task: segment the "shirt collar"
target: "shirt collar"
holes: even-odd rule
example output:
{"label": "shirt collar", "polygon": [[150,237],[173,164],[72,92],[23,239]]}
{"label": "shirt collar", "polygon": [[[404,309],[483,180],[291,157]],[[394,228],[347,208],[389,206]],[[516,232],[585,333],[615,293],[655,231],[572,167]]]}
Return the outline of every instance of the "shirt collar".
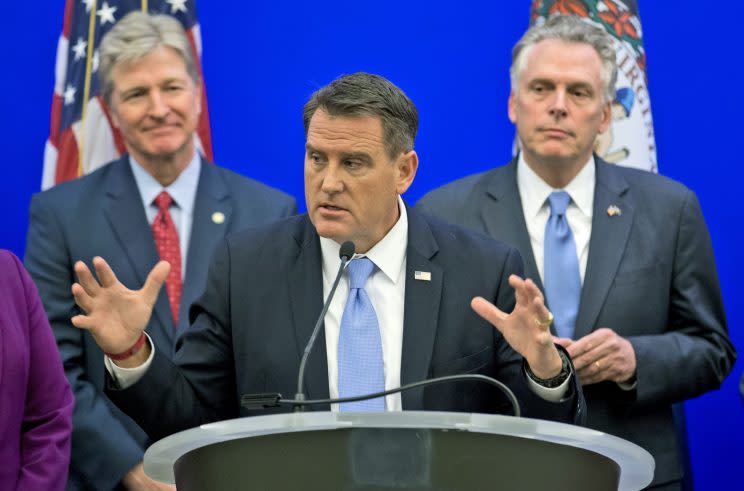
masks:
{"label": "shirt collar", "polygon": [[[395,284],[400,277],[400,273],[404,264],[407,246],[408,232],[407,210],[399,195],[398,200],[400,215],[398,220],[387,234],[365,254],[355,254],[354,258],[366,256]],[[340,263],[339,255],[340,245],[331,238],[320,237],[324,275],[328,277],[334,275]]]}
{"label": "shirt collar", "polygon": [[[517,184],[526,218],[534,218],[545,204],[549,195],[556,190],[549,185],[528,166],[524,160],[522,152],[518,156],[517,171]],[[563,190],[569,194],[573,202],[584,215],[591,218],[593,213],[592,209],[596,177],[596,168],[593,154],[587,163]]]}
{"label": "shirt collar", "polygon": [[192,214],[194,205],[201,167],[201,158],[197,152],[185,168],[178,176],[175,181],[165,188],[149,173],[145,169],[133,156],[129,155],[129,162],[145,208],[151,206],[154,200],[160,192],[164,190],[168,192],[173,199],[175,204],[186,214]]}

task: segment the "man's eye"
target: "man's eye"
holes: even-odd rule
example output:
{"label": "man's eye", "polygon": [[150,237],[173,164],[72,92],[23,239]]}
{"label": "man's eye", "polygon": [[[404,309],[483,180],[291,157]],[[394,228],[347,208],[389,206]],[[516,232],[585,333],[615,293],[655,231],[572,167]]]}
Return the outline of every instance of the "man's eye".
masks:
{"label": "man's eye", "polygon": [[128,100],[132,100],[143,96],[145,92],[138,91],[136,92],[131,92],[124,95],[123,100],[128,101]]}
{"label": "man's eye", "polygon": [[356,160],[345,160],[344,163],[345,167],[352,169],[357,169],[357,168],[361,167],[361,162],[360,162]]}

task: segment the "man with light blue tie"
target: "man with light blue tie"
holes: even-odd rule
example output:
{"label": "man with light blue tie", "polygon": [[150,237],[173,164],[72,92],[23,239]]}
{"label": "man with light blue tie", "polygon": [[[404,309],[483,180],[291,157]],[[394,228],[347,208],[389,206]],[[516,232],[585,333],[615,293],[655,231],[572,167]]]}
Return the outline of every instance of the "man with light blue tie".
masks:
{"label": "man with light blue tie", "polygon": [[[577,423],[584,418],[583,398],[565,351],[553,343],[548,328],[551,317],[534,282],[521,280],[521,259],[514,249],[482,235],[424,216],[407,207],[401,197],[413,181],[419,165],[414,143],[419,121],[415,106],[400,89],[382,77],[362,72],[343,76],[312,94],[304,109],[306,136],[304,171],[308,214],[227,237],[213,257],[205,292],[191,310],[192,325],[184,332],[172,362],[141,330],[151,313],[149,306],[168,274],[167,263],[155,265],[142,289],[134,292],[121,285],[103,258],[93,259],[99,282],[82,261],[75,264],[79,282],[72,290],[84,313],[72,318],[73,325],[88,330],[108,357],[109,397],[156,438],[211,421],[291,410],[291,406],[253,410],[241,407],[240,395],[271,392],[294,394],[300,359],[339,269],[341,243],[353,241],[356,251],[341,279],[306,367],[304,390],[309,400],[362,395],[434,377],[475,372],[500,379],[515,392],[525,416]],[[312,406],[320,410],[432,410],[476,412],[510,412],[508,401],[493,388],[465,383],[421,388],[356,405]]]}
{"label": "man with light blue tie", "polygon": [[574,17],[558,16],[530,29],[513,49],[508,110],[519,137],[520,153],[510,164],[455,181],[427,194],[415,205],[418,210],[479,231],[515,246],[525,259],[525,272],[545,293],[547,304],[555,316],[552,332],[571,355],[588,399],[588,426],[635,442],[650,452],[656,461],[653,489],[680,489],[681,472],[671,404],[717,388],[731,369],[735,356],[728,335],[711,243],[697,199],[689,189],[664,177],[638,170],[610,165],[592,153],[595,138],[609,128],[617,69],[612,41],[604,31]]}

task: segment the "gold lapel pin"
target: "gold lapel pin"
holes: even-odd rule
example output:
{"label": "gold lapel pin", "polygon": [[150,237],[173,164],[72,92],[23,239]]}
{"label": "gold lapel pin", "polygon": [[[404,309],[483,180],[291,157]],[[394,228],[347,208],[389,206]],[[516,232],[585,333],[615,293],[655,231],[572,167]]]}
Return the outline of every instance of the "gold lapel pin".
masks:
{"label": "gold lapel pin", "polygon": [[607,209],[607,213],[609,217],[620,216],[622,213],[620,209],[620,208],[615,205],[610,205]]}
{"label": "gold lapel pin", "polygon": [[218,212],[214,212],[211,216],[212,221],[216,224],[222,224],[225,220],[225,216],[222,212],[216,211]]}
{"label": "gold lapel pin", "polygon": [[425,271],[415,271],[414,274],[414,278],[415,280],[424,281],[431,281],[431,272]]}

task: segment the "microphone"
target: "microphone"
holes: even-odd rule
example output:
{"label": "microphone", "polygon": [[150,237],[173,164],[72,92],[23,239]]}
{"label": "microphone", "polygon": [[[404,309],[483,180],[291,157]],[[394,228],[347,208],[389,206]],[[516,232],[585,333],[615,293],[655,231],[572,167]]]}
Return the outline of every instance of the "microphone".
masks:
{"label": "microphone", "polygon": [[[308,357],[313,347],[323,321],[334,295],[344,269],[349,260],[352,258],[355,252],[355,247],[354,243],[350,241],[346,241],[340,246],[339,255],[341,262],[338,271],[331,289],[320,314],[317,320],[310,338],[303,353],[298,373],[298,378],[297,391],[295,395],[295,400],[299,402],[305,400],[304,390],[303,387],[305,370]],[[303,405],[298,403],[295,407],[296,412],[302,411]]]}

